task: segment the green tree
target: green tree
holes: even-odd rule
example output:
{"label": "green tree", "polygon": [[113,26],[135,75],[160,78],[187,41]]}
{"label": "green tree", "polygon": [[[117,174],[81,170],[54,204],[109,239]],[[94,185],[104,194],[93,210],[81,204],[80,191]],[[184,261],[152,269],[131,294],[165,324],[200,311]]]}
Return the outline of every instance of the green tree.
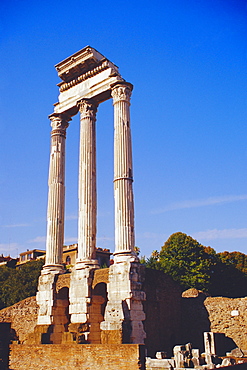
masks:
{"label": "green tree", "polygon": [[165,243],[160,252],[154,251],[149,258],[142,260],[146,267],[162,270],[171,276],[175,281],[179,282],[184,289],[193,288],[199,289],[209,293],[211,296],[242,297],[247,296],[247,256],[239,252],[230,252],[216,253],[213,248],[204,246],[191,237],[181,232],[178,232],[171,235]]}
{"label": "green tree", "polygon": [[7,306],[6,304],[7,298],[9,291],[7,287],[10,280],[10,276],[16,272],[15,270],[6,266],[2,266],[1,268],[0,266],[0,309],[1,309]]}
{"label": "green tree", "polygon": [[[247,276],[245,272],[241,271],[241,269],[236,267],[238,263],[236,263],[230,259],[226,258],[222,258],[222,253],[217,254],[218,261],[214,269],[214,273],[212,274],[210,294],[214,296],[224,296],[232,298],[243,297],[247,296]],[[230,252],[234,254],[239,252]],[[223,253],[231,254],[227,252]]]}
{"label": "green tree", "polygon": [[161,249],[159,256],[159,263],[163,271],[173,277],[174,280],[179,282],[184,289],[193,288],[201,289],[207,292],[210,290],[211,280],[211,276],[217,261],[216,253],[212,248],[208,249],[191,237],[178,231],[170,236]]}
{"label": "green tree", "polygon": [[22,266],[19,270],[12,268],[6,266],[0,267],[0,309],[7,307],[14,304],[21,300],[31,296],[35,295],[37,290],[37,284],[41,269],[44,263],[44,260],[34,261],[28,262]]}
{"label": "green tree", "polygon": [[218,253],[217,255],[222,262],[228,265],[234,266],[235,267],[239,270],[247,274],[247,255],[244,254],[244,253],[233,251],[235,252],[229,252],[225,251],[225,252]]}
{"label": "green tree", "polygon": [[162,269],[159,260],[159,252],[156,250],[154,250],[151,255],[151,256],[147,258],[144,256],[145,257],[141,257],[140,262],[146,266],[147,268],[158,269],[158,270]]}

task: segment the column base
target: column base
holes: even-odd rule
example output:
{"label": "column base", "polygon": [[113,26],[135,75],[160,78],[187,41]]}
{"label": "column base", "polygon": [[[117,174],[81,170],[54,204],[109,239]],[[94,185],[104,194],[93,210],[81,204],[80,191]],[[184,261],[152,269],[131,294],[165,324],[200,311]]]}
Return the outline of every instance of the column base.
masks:
{"label": "column base", "polygon": [[45,265],[44,265],[41,271],[41,275],[52,274],[59,274],[64,273],[65,269],[64,270],[64,265],[60,264],[48,265],[49,264]]}
{"label": "column base", "polygon": [[97,259],[93,259],[91,260],[87,260],[77,261],[75,265],[75,269],[78,270],[88,268],[92,269],[96,269],[99,268],[99,264]]}
{"label": "column base", "polygon": [[113,253],[114,257],[114,263],[129,262],[129,263],[134,262],[139,263],[139,259],[137,255],[134,253],[130,251],[118,252]]}

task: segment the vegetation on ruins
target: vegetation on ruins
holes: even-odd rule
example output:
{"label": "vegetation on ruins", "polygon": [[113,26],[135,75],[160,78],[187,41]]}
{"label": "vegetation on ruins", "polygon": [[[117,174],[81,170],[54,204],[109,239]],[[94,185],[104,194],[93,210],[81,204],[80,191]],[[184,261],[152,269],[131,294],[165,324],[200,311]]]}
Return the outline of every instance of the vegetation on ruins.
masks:
{"label": "vegetation on ruins", "polygon": [[142,261],[147,267],[161,270],[170,275],[176,281],[180,283],[183,289],[194,288],[201,290],[208,293],[213,296],[242,297],[247,295],[247,256],[239,252],[228,252],[218,253],[212,248],[201,245],[198,241],[183,233],[178,232],[171,235],[159,252],[155,250],[148,259],[143,258]]}
{"label": "vegetation on ruins", "polygon": [[41,269],[44,263],[43,259],[39,260],[28,262],[21,266],[21,268],[17,269],[5,266],[0,266],[0,309],[10,306],[30,296],[35,296],[37,289],[37,284]]}

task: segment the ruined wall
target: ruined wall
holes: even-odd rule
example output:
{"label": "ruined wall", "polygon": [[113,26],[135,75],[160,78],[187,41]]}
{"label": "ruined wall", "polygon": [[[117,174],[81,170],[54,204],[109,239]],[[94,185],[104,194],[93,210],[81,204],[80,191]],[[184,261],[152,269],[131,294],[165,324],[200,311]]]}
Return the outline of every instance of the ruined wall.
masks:
{"label": "ruined wall", "polygon": [[[0,310],[0,323],[11,323],[11,328],[12,332],[11,335],[12,339],[18,338],[21,343],[25,343],[25,341],[30,333],[34,332],[34,328],[37,323],[38,311],[38,307],[36,302],[36,298],[34,295],[33,297],[29,297],[17,303],[12,306]],[[105,269],[100,269],[95,272],[93,283],[93,287],[100,282],[108,283],[108,274],[109,268]],[[70,279],[70,274],[65,274],[63,275],[59,275],[56,286],[56,290],[58,291],[64,287],[69,287]]]}
{"label": "ruined wall", "polygon": [[[145,278],[142,289],[145,291],[147,299],[143,303],[146,319],[144,325],[147,336],[145,341],[148,352],[148,356],[153,357],[157,351],[166,351],[170,357],[171,350],[174,345],[192,342],[194,348],[200,348],[202,352],[204,350],[203,337],[203,331],[212,331],[216,333],[224,333],[227,337],[233,339],[229,342],[229,346],[239,347],[243,350],[247,352],[247,298],[236,298],[210,297],[199,291],[195,290],[190,290],[181,297],[180,287],[167,275],[160,271],[148,269],[146,269]],[[0,311],[0,322],[10,322],[12,330],[11,337],[14,340],[16,334],[21,343],[25,343],[28,334],[33,332],[37,321],[37,313],[38,309],[35,297],[30,297],[26,299]],[[95,274],[93,282],[93,287],[99,287],[99,283],[107,284],[108,280],[108,269],[99,269]],[[68,276],[63,276],[59,277],[58,288],[69,285],[69,273]]]}
{"label": "ruined wall", "polygon": [[206,310],[207,310],[211,327],[211,331],[216,332],[224,333],[228,337],[232,339],[238,347],[247,352],[247,297],[243,298],[237,298],[213,297],[207,297],[204,302]]}
{"label": "ruined wall", "polygon": [[37,322],[38,307],[36,301],[36,297],[29,297],[11,306],[4,309],[0,310],[0,322],[4,322],[11,323],[11,338],[14,339],[16,335],[22,343],[24,341],[29,333],[33,332],[35,326]]}
{"label": "ruined wall", "polygon": [[191,289],[191,293],[183,294],[182,303],[182,319],[183,343],[192,342],[193,346],[203,350],[203,331],[211,331],[217,333],[224,333],[228,339],[227,348],[230,350],[238,346],[245,351],[247,350],[247,298],[209,297],[201,292],[194,290],[194,295]]}
{"label": "ruined wall", "polygon": [[145,355],[144,346],[132,344],[116,345],[61,345],[49,344],[37,346],[22,345],[14,344],[10,346],[10,370],[17,370],[73,370],[75,369],[86,370],[90,369],[99,370],[105,369],[110,370],[122,369],[120,370],[144,370]]}
{"label": "ruined wall", "polygon": [[146,315],[146,319],[144,323],[144,328],[147,335],[145,342],[147,349],[148,356],[155,357],[155,353],[158,351],[166,351],[169,357],[171,355],[173,346],[180,343],[181,337],[181,287],[169,276],[160,271],[146,268],[145,273],[145,279],[142,290],[146,293],[146,301],[143,302],[144,311]]}
{"label": "ruined wall", "polygon": [[[145,269],[145,280],[143,284],[143,291],[145,291],[147,300],[143,302],[146,319],[144,325],[147,336],[145,341],[148,351],[148,356],[155,356],[156,351],[164,351],[171,352],[173,346],[180,342],[180,335],[181,327],[180,323],[181,311],[181,291],[179,285],[172,280],[169,276],[160,271],[149,269]],[[10,322],[13,329],[21,343],[25,343],[29,333],[33,333],[37,320],[38,308],[35,297],[30,297],[12,306],[0,311],[0,322]],[[107,285],[109,269],[100,269],[95,271],[92,287],[99,287],[101,282]],[[56,290],[60,290],[64,286],[69,287],[69,273],[58,277]],[[96,291],[94,294],[98,294]]]}

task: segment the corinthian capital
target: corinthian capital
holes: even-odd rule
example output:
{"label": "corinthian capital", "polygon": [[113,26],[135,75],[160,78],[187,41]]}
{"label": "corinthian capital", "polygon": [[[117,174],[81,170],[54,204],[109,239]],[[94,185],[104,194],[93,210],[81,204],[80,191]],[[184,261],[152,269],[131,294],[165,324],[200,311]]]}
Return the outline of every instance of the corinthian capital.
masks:
{"label": "corinthian capital", "polygon": [[117,83],[116,85],[112,86],[112,90],[111,94],[113,98],[113,104],[117,103],[119,101],[125,101],[130,102],[131,92],[132,94],[133,85],[129,83],[125,82],[120,82],[122,83]]}
{"label": "corinthian capital", "polygon": [[81,99],[77,104],[78,107],[82,118],[87,118],[94,119],[95,121],[97,109],[98,105],[93,100],[85,99]]}
{"label": "corinthian capital", "polygon": [[50,115],[49,118],[51,121],[52,133],[56,132],[59,133],[59,132],[64,133],[69,125],[69,122],[71,119],[67,114],[63,113],[54,113]]}

